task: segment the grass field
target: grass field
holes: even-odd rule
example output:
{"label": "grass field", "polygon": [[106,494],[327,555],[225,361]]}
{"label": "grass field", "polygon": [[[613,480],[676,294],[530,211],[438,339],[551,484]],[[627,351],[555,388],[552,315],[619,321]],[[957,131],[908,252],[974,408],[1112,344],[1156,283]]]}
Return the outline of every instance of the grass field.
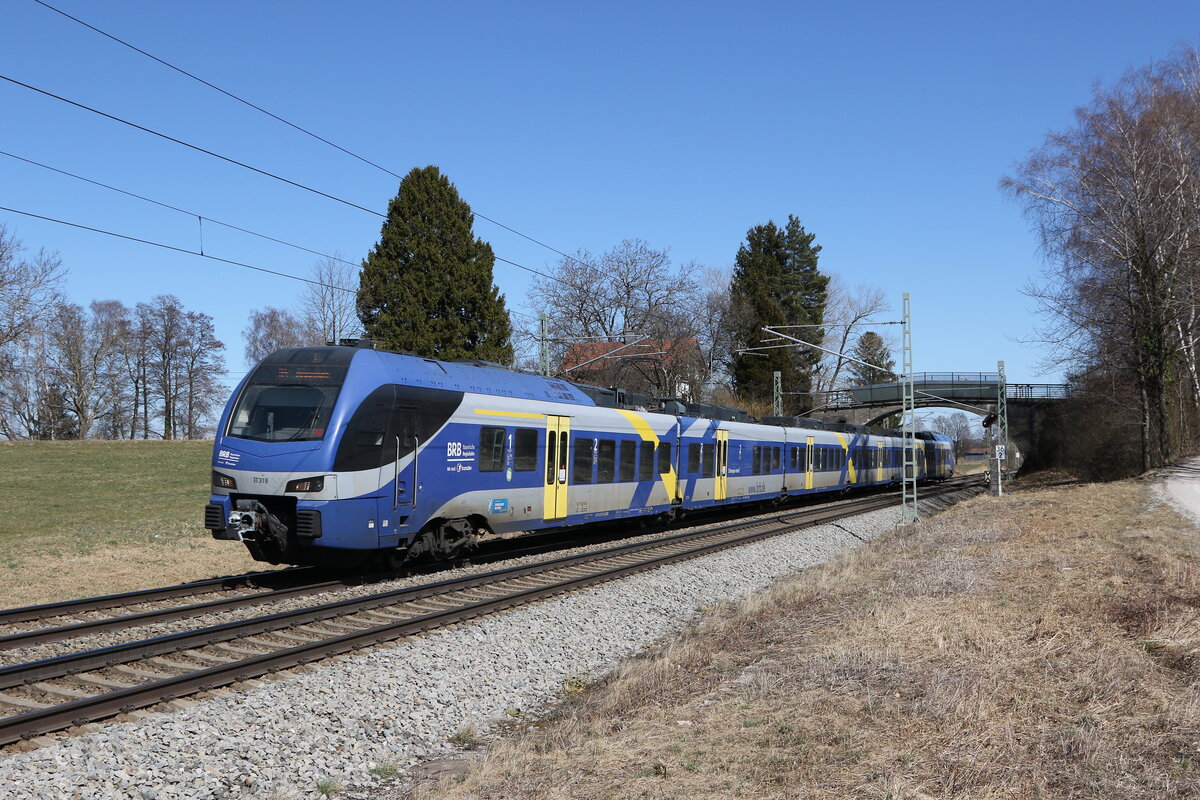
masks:
{"label": "grass field", "polygon": [[3,498],[0,531],[0,608],[161,585],[259,568],[239,544],[213,541],[201,523],[210,481],[211,441],[87,441],[79,442],[0,442],[0,494]]}
{"label": "grass field", "polygon": [[1182,799],[1200,796],[1200,534],[1140,480],[1040,490],[998,499],[981,497],[783,582],[735,607],[718,609],[696,628],[659,651],[634,660],[597,686],[569,688],[568,701],[512,738],[497,741],[465,778],[416,788],[419,800],[494,798],[871,798],[893,800],[1004,798]]}

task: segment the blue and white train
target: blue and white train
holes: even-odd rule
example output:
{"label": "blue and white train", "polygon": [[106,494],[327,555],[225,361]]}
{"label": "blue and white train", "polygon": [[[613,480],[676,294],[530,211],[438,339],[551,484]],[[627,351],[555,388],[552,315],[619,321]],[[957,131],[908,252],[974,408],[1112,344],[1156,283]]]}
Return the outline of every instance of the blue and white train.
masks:
{"label": "blue and white train", "polygon": [[[215,538],[243,541],[255,559],[272,563],[353,565],[374,554],[390,566],[421,553],[443,559],[472,546],[481,535],[561,528],[628,518],[674,519],[689,511],[780,500],[900,482],[902,475],[902,440],[894,432],[851,426],[827,426],[798,418],[769,418],[758,424],[736,409],[651,400],[479,363],[451,363],[358,347],[331,346],[280,350],[267,358],[237,387],[220,420],[212,462],[212,493],[204,519]],[[920,479],[942,479],[954,473],[953,453],[947,437],[921,432],[916,455]]]}

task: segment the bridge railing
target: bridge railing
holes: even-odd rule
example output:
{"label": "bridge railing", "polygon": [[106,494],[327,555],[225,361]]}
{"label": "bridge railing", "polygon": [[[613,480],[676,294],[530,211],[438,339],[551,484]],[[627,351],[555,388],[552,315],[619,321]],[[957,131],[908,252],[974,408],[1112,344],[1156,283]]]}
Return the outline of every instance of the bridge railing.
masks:
{"label": "bridge railing", "polygon": [[[997,373],[939,372],[935,373],[915,373],[913,382],[919,405],[934,404],[930,396],[967,403],[986,403],[995,400],[999,377]],[[825,407],[839,408],[888,405],[902,402],[902,387],[897,381],[836,390],[826,396]],[[1067,395],[1067,386],[1062,384],[1008,383],[1007,396],[1009,400],[1046,399],[1064,399]]]}

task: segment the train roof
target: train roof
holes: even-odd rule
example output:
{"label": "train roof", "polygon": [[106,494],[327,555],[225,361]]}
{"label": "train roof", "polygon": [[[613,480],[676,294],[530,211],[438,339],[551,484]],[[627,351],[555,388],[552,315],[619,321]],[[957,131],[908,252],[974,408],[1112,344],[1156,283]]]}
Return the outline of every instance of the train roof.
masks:
{"label": "train roof", "polygon": [[283,349],[267,356],[256,370],[270,373],[281,367],[305,365],[353,368],[346,378],[347,382],[362,380],[361,376],[370,375],[377,379],[386,374],[389,380],[411,386],[586,406],[596,405],[592,398],[570,382],[514,371],[486,362],[450,362],[420,357],[416,355],[377,350],[364,347],[325,346]]}
{"label": "train roof", "polygon": [[[391,380],[414,386],[585,406],[634,409],[680,416],[692,416],[723,421],[754,422],[748,413],[737,408],[647,396],[615,388],[605,388],[511,370],[497,363],[478,360],[442,361],[412,354],[373,349],[365,341],[360,343],[283,349],[268,355],[250,375],[274,374],[280,369],[317,366],[347,369],[353,364],[360,365],[354,372],[389,372]],[[798,428],[899,437],[901,431],[841,423],[826,423],[799,416],[769,416],[762,419],[763,424]],[[914,436],[923,440],[951,441],[947,436],[920,430]]]}

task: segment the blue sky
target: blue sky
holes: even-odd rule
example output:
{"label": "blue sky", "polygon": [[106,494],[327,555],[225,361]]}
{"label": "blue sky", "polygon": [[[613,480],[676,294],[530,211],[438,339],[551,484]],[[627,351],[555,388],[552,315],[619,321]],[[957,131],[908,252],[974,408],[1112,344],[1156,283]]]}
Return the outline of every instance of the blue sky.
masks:
{"label": "blue sky", "polygon": [[[1025,343],[1037,322],[1021,289],[1043,264],[1036,239],[1019,206],[998,191],[996,182],[1089,99],[1092,88],[1200,38],[1200,4],[1182,2],[948,3],[573,3],[259,2],[151,3],[50,0],[55,6],[400,173],[437,163],[476,211],[562,250],[601,252],[630,237],[670,250],[674,260],[728,268],[748,227],[795,214],[823,247],[819,266],[849,283],[880,286],[898,310],[902,291],[912,293],[916,371],[991,371],[1004,358],[1011,381],[1056,381],[1060,374],[1039,369],[1040,349]],[[247,109],[29,0],[4,0],[0,73],[382,212],[398,180]],[[317,250],[360,260],[378,239],[380,218],[298,190],[0,81],[0,149]],[[214,317],[233,379],[244,371],[242,330],[252,309],[297,304],[301,283],[1,212],[0,220],[31,249],[57,250],[68,268],[70,300],[117,299],[131,305],[165,292]],[[198,221],[0,156],[0,205],[192,249],[199,245]],[[317,257],[206,225],[203,248],[212,255],[305,276]],[[559,256],[479,219],[475,229],[504,258],[543,271]],[[495,278],[514,312],[528,313],[529,273],[498,263]]]}

